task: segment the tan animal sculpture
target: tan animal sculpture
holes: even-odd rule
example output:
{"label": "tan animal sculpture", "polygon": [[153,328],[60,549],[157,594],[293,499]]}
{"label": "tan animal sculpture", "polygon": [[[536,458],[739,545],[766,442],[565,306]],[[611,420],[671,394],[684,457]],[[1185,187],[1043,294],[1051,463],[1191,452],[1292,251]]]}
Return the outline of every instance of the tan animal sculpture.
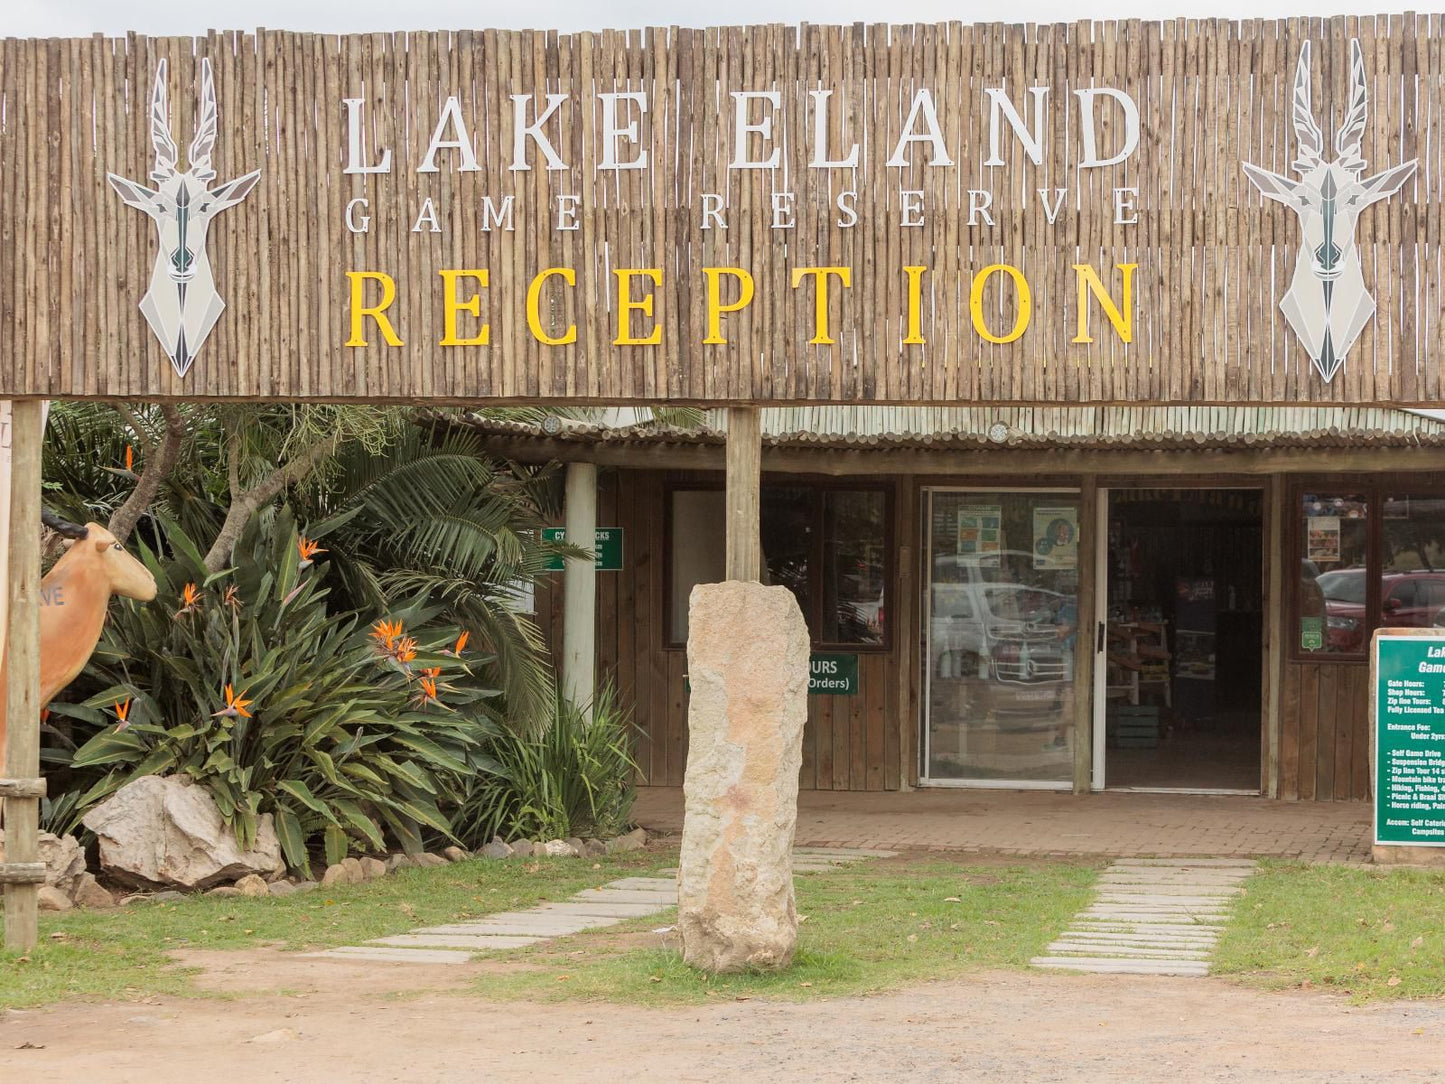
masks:
{"label": "tan animal sculpture", "polygon": [[[81,672],[93,652],[103,630],[111,597],[115,594],[144,602],[154,599],[157,589],[153,575],[141,562],[129,554],[110,532],[94,522],[81,527],[45,513],[46,525],[74,541],[40,583],[40,709],[44,707]],[[6,726],[6,698],[0,694],[0,752],[4,749]],[[0,691],[6,687],[8,674],[4,660],[0,655]]]}

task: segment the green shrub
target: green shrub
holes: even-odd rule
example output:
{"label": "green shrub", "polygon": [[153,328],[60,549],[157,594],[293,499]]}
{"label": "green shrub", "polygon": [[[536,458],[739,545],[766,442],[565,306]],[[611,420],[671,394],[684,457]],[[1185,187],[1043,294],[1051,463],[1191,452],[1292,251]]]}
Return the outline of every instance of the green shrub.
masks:
{"label": "green shrub", "polygon": [[458,836],[469,846],[478,847],[498,835],[508,839],[616,835],[626,827],[635,795],[636,766],[630,754],[635,730],[610,687],[599,690],[590,713],[579,710],[559,695],[551,724],[540,735],[500,729],[487,740],[487,749],[496,771],[475,777],[454,820]]}
{"label": "green shrub", "polygon": [[143,547],[142,557],[157,579],[157,602],[118,605],[84,678],[95,692],[79,705],[53,705],[53,711],[100,728],[73,756],[71,766],[89,785],[72,809],[77,816],[136,776],[184,773],[208,787],[243,845],[254,839],[260,815],[273,813],[288,865],[303,868],[319,844],[331,863],[352,849],[381,850],[389,837],[410,851],[420,849],[424,831],[455,838],[444,808],[454,808],[472,778],[491,769],[482,744],[500,733],[486,706],[497,694],[476,681],[456,644],[459,630],[435,623],[439,609],[417,600],[387,615],[406,629],[368,627],[356,613],[328,614],[323,570],[299,550],[302,539],[285,509],[273,516],[255,516],[235,549],[234,567],[207,579],[200,552],[174,523],[164,525],[174,555],[164,561]]}

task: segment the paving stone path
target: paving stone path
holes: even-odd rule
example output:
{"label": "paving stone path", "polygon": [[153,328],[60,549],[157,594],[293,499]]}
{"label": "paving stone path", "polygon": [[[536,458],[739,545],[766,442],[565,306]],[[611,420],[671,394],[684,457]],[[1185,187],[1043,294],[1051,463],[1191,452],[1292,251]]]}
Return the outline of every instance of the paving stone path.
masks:
{"label": "paving stone path", "polygon": [[[477,952],[512,949],[663,912],[677,905],[676,871],[660,871],[671,876],[621,878],[596,889],[582,890],[565,901],[546,903],[524,911],[501,913],[459,923],[422,928],[403,934],[380,938],[363,945],[341,947],[305,955],[317,958],[429,964],[464,964]],[[871,858],[891,857],[895,852],[849,848],[797,848],[794,853],[794,873],[826,872],[839,866]]]}
{"label": "paving stone path", "polygon": [[1174,859],[1142,858],[1119,860],[1105,870],[1100,879],[1097,898],[1045,952],[1031,961],[1035,967],[1101,973],[1178,975],[1199,976],[1207,974],[1211,954],[1228,913],[1230,898],[1242,892],[1242,882],[1255,870],[1255,861],[1229,858]]}

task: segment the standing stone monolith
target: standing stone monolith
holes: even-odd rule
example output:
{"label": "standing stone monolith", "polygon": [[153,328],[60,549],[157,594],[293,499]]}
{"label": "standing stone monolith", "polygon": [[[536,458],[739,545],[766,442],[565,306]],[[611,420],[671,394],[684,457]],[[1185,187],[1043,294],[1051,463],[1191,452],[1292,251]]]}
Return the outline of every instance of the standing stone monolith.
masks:
{"label": "standing stone monolith", "polygon": [[786,587],[732,581],[695,586],[690,597],[688,653],[689,701],[689,748],[684,782],[685,812],[679,868],[679,926],[685,963],[710,972],[781,969],[791,965],[797,938],[792,859],[809,674],[809,634],[794,596]]}

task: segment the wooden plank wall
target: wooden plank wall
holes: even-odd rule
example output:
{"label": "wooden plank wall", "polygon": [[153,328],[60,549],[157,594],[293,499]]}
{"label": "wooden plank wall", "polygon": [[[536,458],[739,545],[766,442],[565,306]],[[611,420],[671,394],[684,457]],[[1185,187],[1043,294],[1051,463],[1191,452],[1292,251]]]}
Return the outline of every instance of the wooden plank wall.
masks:
{"label": "wooden plank wall", "polygon": [[[1442,204],[1445,200],[1445,16],[1435,13],[1282,20],[685,28],[570,34],[489,30],[340,36],[276,32],[0,41],[0,372],[0,396],[430,401],[1049,403],[1061,402],[1438,404],[1442,397]],[[1314,44],[1312,108],[1328,146],[1349,102],[1350,39],[1360,40],[1371,105],[1361,145],[1369,173],[1420,159],[1403,191],[1362,211],[1354,239],[1379,309],[1332,383],[1321,382],[1278,308],[1300,244],[1295,212],[1253,190],[1241,163],[1288,174],[1297,146],[1291,120],[1294,67],[1304,42]],[[157,255],[156,226],[108,188],[106,171],[144,181],[153,163],[148,103],[159,60],[169,61],[170,132],[182,148],[195,130],[200,58],[213,62],[219,106],[218,181],[260,169],[258,188],[212,223],[208,248],[226,310],[187,378],[177,377],[138,308]],[[1121,164],[1083,169],[1077,88],[1119,88],[1139,106],[1139,150]],[[405,345],[344,346],[351,332],[348,270],[386,272],[398,285],[391,317]],[[1135,263],[1132,342],[1125,343],[1091,301],[1093,342],[1078,342],[1078,262],[1096,266],[1116,301],[1122,297],[1122,264]],[[705,344],[705,267],[744,267],[757,283],[753,302],[723,319],[727,343]],[[1049,88],[1037,164],[1002,123],[999,166],[988,166],[992,90],[1003,90],[1033,128],[1031,86]],[[512,93],[528,95],[534,119],[551,93],[567,99],[543,129],[565,166],[547,169],[534,145],[527,169],[514,168]],[[637,337],[659,328],[659,345],[619,344],[618,268],[657,269],[655,313],[631,320]],[[488,270],[488,286],[466,279],[457,299],[480,298],[480,312],[461,316],[462,338],[490,326],[490,344],[442,346],[442,268]],[[752,134],[746,156],[780,155],[773,168],[736,168],[734,92],[778,92],[777,110],[753,98],[747,120],[773,123],[771,138]],[[969,303],[979,271],[998,263],[1017,267],[1031,285],[1033,322],[1011,343],[986,342],[976,324],[1002,336],[1025,309],[1006,273],[983,279],[976,322]],[[935,101],[947,163],[921,142],[887,165],[921,90]],[[477,153],[473,170],[455,149],[441,151],[437,172],[418,172],[449,97]],[[577,325],[576,342],[545,346],[524,319],[532,278],[550,266],[575,270],[576,287],[551,278],[538,319],[552,338]],[[801,267],[848,267],[853,283],[830,282],[831,338],[814,343],[814,278],[792,285]],[[347,97],[364,101],[365,159],[392,151],[391,173],[348,174]],[[815,89],[830,90],[827,156],[861,148],[857,167],[812,168]],[[640,143],[605,136],[601,93],[645,93],[646,114],[623,102],[618,124],[640,123]],[[907,343],[909,266],[922,266],[922,343]],[[1100,99],[1099,153],[1112,154],[1123,138],[1118,105]],[[516,230],[486,228],[482,198],[515,199]],[[648,168],[616,171],[601,165],[605,146],[649,154]],[[729,228],[703,230],[703,195],[723,196]],[[1115,191],[1136,188],[1137,223],[1116,220]],[[921,225],[903,227],[900,191],[920,192]],[[773,194],[792,193],[793,226],[774,229]],[[348,231],[346,207],[369,198],[367,231]],[[968,211],[971,190],[989,194],[992,223]],[[577,198],[577,230],[559,228],[560,200]],[[836,201],[855,191],[858,223],[847,228]],[[1051,219],[1037,193],[1063,193]],[[631,295],[640,302],[654,291],[639,278]]]}
{"label": "wooden plank wall", "polygon": [[[612,679],[640,731],[636,753],[640,782],[650,785],[681,786],[687,753],[686,651],[666,644],[665,609],[667,474],[661,471],[603,471],[599,478],[598,525],[624,528],[624,569],[617,573],[598,573],[597,634],[598,681]],[[900,786],[901,770],[897,638],[888,653],[859,653],[859,691],[855,696],[810,696],[799,785],[804,789],[839,790],[897,790]],[[561,645],[561,573],[555,573],[537,592],[537,621],[550,644]]]}
{"label": "wooden plank wall", "polygon": [[1286,662],[1282,709],[1279,795],[1286,800],[1366,800],[1370,797],[1369,753],[1368,666],[1364,663],[1296,662]]}

